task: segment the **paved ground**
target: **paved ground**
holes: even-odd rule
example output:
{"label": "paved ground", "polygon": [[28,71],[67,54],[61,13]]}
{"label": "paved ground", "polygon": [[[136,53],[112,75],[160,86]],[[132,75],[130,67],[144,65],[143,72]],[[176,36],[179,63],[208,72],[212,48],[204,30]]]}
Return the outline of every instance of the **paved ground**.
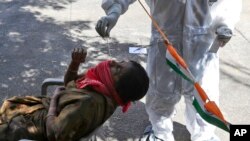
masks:
{"label": "paved ground", "polygon": [[[41,84],[44,78],[51,77],[62,77],[70,60],[70,51],[75,47],[85,47],[88,51],[88,60],[87,64],[83,65],[82,69],[97,63],[98,61],[109,58],[114,58],[118,59],[127,58],[133,59],[138,61],[145,66],[146,55],[134,55],[128,53],[128,47],[134,46],[145,47],[148,45],[150,34],[150,21],[137,2],[131,6],[129,11],[123,16],[122,16],[111,34],[112,38],[104,40],[98,36],[94,29],[95,23],[104,13],[100,7],[101,0],[33,0],[20,1],[10,0],[0,1],[0,92],[1,90],[0,99],[4,100],[5,98],[16,95],[39,95]],[[220,64],[221,77],[220,90],[220,106],[226,118],[233,124],[250,124],[250,99],[249,95],[250,89],[250,67],[248,63],[250,59],[250,37],[249,10],[247,9],[250,5],[249,0],[244,0],[243,9],[240,22],[238,23],[233,37],[230,43],[223,49],[219,51],[221,57]],[[140,102],[136,103],[128,113],[122,114],[119,108],[110,120],[106,122],[104,127],[98,138],[108,140],[129,141],[138,140],[144,129],[148,124],[148,118],[144,108],[144,99]],[[184,107],[183,100],[177,106],[178,113],[174,119],[174,133],[177,141],[189,141],[189,135],[185,127],[185,123],[183,115]],[[216,132],[222,141],[229,141],[229,134],[219,129]]]}

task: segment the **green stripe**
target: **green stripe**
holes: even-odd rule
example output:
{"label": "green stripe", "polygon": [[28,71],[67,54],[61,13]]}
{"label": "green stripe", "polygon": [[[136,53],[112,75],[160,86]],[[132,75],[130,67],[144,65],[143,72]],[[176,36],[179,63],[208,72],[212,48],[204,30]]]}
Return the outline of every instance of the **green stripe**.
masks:
{"label": "green stripe", "polygon": [[177,66],[167,59],[166,58],[167,63],[175,72],[179,74],[186,80],[192,83],[194,82],[186,76]]}
{"label": "green stripe", "polygon": [[[216,126],[228,132],[229,132],[230,129],[229,128],[224,122],[214,117],[203,111],[203,110],[200,106],[197,100],[195,99],[193,102],[193,104],[196,110],[204,120],[211,124]],[[192,83],[194,82],[186,76],[177,66],[167,59],[166,60],[167,64],[177,73],[180,75],[186,80]]]}
{"label": "green stripe", "polygon": [[198,102],[196,99],[194,99],[193,104],[196,110],[205,121],[209,122],[209,123],[214,125],[228,132],[230,131],[229,127],[227,127],[227,125],[222,121],[210,115],[203,111]]}

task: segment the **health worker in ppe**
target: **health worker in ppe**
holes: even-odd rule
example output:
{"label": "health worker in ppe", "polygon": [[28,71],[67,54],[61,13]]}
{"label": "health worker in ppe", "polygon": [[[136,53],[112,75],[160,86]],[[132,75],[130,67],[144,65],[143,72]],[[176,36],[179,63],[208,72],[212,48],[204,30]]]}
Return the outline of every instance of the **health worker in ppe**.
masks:
{"label": "health worker in ppe", "polygon": [[[229,40],[232,34],[233,29],[240,16],[242,0],[146,0],[152,16],[166,34],[171,42],[178,52],[184,59],[188,65],[195,78],[200,84],[207,94],[211,101],[219,102],[219,58],[217,52],[218,48],[225,45]],[[147,70],[150,80],[150,87],[146,97],[146,110],[149,116],[149,119],[152,125],[151,129],[146,131],[142,140],[166,141],[174,141],[173,133],[173,123],[172,119],[175,113],[175,106],[180,100],[184,95],[186,105],[185,110],[186,126],[191,135],[191,141],[218,141],[220,140],[214,133],[215,126],[208,123],[200,117],[192,105],[194,92],[196,92],[192,84],[185,80],[166,64],[165,55],[166,52],[164,43],[159,33],[153,25],[151,31],[151,35],[150,48],[148,49]],[[120,15],[124,14],[128,8],[136,0],[102,0],[102,7],[106,13],[106,16],[100,18],[96,26],[96,31],[103,37],[108,37],[112,28],[116,25]],[[147,16],[145,12],[145,19]]]}

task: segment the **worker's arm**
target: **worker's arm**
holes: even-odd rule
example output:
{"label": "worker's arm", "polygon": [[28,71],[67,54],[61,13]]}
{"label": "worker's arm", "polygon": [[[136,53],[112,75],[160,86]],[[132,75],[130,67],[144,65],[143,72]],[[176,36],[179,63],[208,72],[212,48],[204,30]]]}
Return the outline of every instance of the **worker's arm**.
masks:
{"label": "worker's arm", "polygon": [[99,35],[103,37],[109,37],[111,29],[115,26],[120,16],[121,15],[126,12],[130,4],[131,4],[136,1],[134,0],[102,0],[102,7],[106,14],[106,16],[101,17],[98,21],[96,25],[96,30]]}
{"label": "worker's arm", "polygon": [[108,15],[111,13],[114,13],[115,12],[119,14],[120,15],[126,12],[130,4],[131,4],[137,0],[102,0],[102,5],[101,5],[107,16]]}

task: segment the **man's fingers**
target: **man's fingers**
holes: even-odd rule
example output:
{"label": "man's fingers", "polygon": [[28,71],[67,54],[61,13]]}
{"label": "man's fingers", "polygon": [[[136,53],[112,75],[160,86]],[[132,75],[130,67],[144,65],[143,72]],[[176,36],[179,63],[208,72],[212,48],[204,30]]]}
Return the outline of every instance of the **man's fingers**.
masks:
{"label": "man's fingers", "polygon": [[82,48],[82,53],[85,57],[87,53],[85,50],[85,49]]}
{"label": "man's fingers", "polygon": [[72,57],[74,57],[76,53],[76,48],[74,48],[72,52]]}
{"label": "man's fingers", "polygon": [[84,54],[84,52],[83,48],[80,48],[79,52],[82,54]]}
{"label": "man's fingers", "polygon": [[72,54],[75,53],[76,48],[75,47],[72,51]]}
{"label": "man's fingers", "polygon": [[83,48],[74,48],[72,52],[72,60],[80,62],[84,62],[87,54],[87,51]]}
{"label": "man's fingers", "polygon": [[86,53],[84,49],[82,48],[80,48],[81,60],[83,62],[84,62],[86,57]]}

